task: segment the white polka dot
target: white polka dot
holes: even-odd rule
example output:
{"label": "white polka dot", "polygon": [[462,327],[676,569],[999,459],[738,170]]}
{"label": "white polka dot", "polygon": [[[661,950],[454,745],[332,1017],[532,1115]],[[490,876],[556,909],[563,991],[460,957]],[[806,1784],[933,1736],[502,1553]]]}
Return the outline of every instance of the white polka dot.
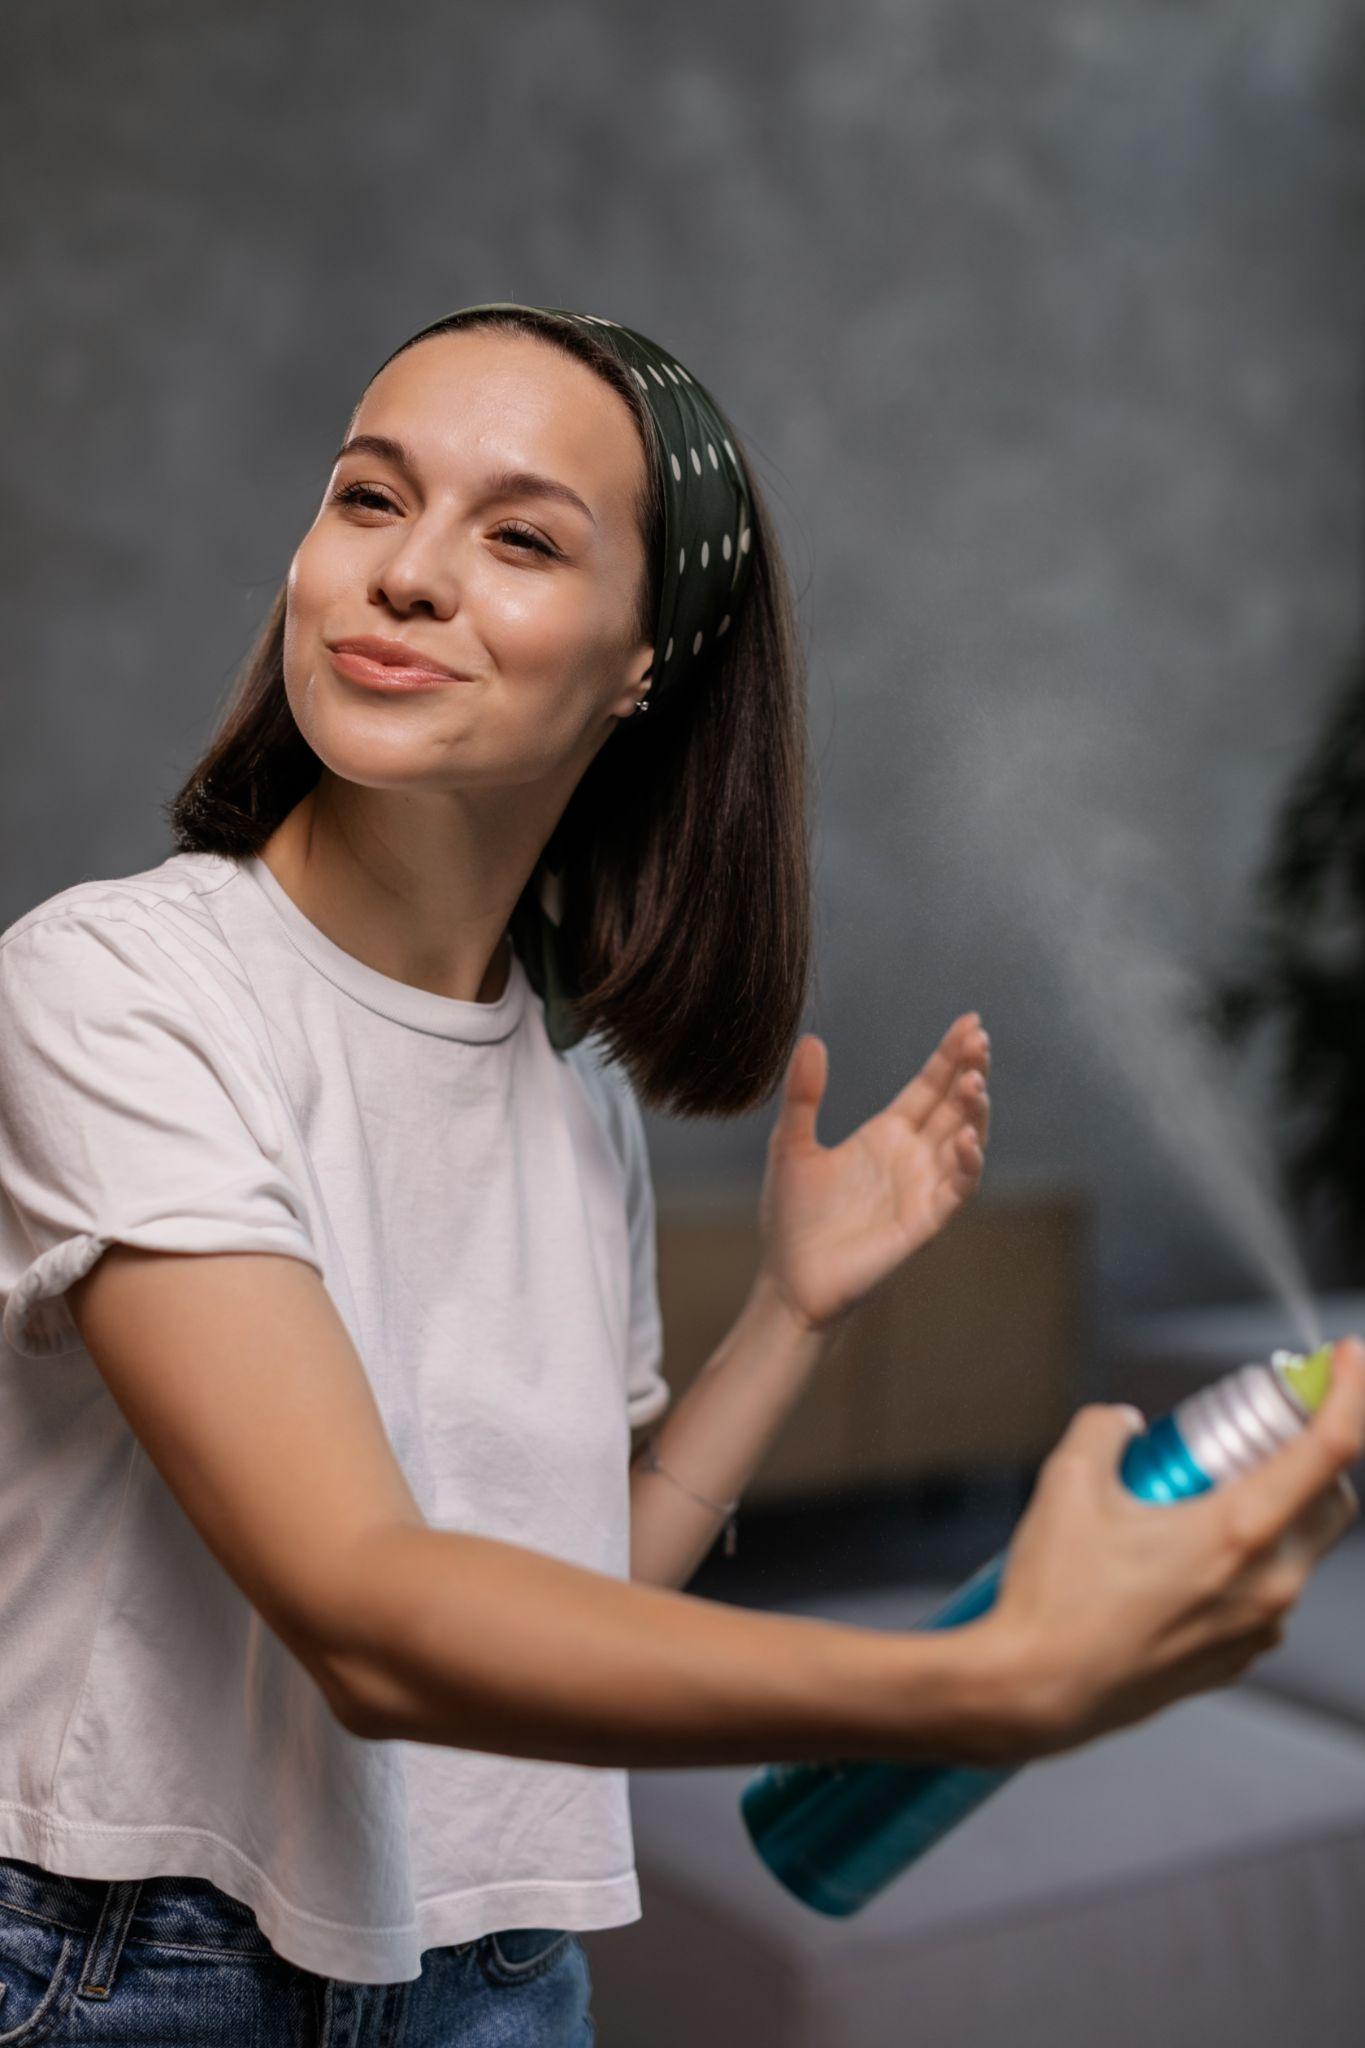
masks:
{"label": "white polka dot", "polygon": [[679,555],[679,574],[681,574],[685,566],[685,548],[681,548]]}
{"label": "white polka dot", "polygon": [[728,531],[723,537],[722,546],[723,557],[728,561],[730,559],[732,551],[732,544]]}
{"label": "white polka dot", "polygon": [[703,642],[703,633],[699,630],[694,637],[692,648],[694,656],[699,652]]}
{"label": "white polka dot", "polygon": [[681,364],[674,363],[674,367],[677,371],[687,382],[692,383],[693,381],[688,373]]}
{"label": "white polka dot", "polygon": [[709,556],[709,543],[703,539],[701,547],[701,565],[704,569],[708,564]]}
{"label": "white polka dot", "polygon": [[672,378],[675,383],[678,381],[677,377],[671,366],[666,363],[664,366],[666,373]]}
{"label": "white polka dot", "polygon": [[748,554],[750,543],[750,529],[746,526],[742,531],[740,537],[739,545],[742,552]]}
{"label": "white polka dot", "polygon": [[674,642],[673,637],[670,635],[665,652],[665,661],[669,660],[672,654]]}
{"label": "white polka dot", "polygon": [[679,461],[675,453],[670,456],[671,465],[676,480],[681,481],[682,471]]}
{"label": "white polka dot", "polygon": [[719,461],[713,444],[708,441],[707,446],[708,455],[713,467],[719,469]]}
{"label": "white polka dot", "polygon": [[732,462],[738,466],[734,450],[727,437],[723,439],[723,445]]}
{"label": "white polka dot", "polygon": [[699,475],[701,474],[701,463],[700,458],[696,449],[693,446],[689,451],[691,459],[695,472]]}
{"label": "white polka dot", "polygon": [[648,366],[651,374],[662,388],[666,388],[663,378],[655,367],[652,364]]}
{"label": "white polka dot", "polygon": [[642,389],[648,392],[648,386],[646,381],[640,371],[632,366],[632,372],[636,377]]}
{"label": "white polka dot", "polygon": [[731,622],[730,615],[728,614],[723,617],[720,623],[718,630],[718,637],[726,632]]}

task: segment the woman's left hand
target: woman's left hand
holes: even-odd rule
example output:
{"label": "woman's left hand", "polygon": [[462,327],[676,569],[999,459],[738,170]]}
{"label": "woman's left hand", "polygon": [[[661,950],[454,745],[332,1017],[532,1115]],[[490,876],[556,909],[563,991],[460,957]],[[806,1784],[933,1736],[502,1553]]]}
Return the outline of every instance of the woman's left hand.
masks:
{"label": "woman's left hand", "polygon": [[787,1069],[778,1118],[768,1141],[768,1163],[759,1204],[761,1269],[798,1325],[807,1332],[825,1331],[949,1221],[980,1182],[989,1124],[989,1039],[974,1011],[957,1018],[924,1066],[889,1103],[836,1147],[820,1145],[814,1129],[828,1074],[828,1052],[821,1038],[808,1032],[798,1040]]}

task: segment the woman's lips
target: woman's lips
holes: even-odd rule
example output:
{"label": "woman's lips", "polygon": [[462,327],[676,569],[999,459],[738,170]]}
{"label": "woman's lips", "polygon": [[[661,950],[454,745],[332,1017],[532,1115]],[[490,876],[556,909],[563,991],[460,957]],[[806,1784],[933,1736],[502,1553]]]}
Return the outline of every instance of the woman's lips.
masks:
{"label": "woman's lips", "polygon": [[445,672],[391,664],[348,650],[328,649],[331,663],[342,673],[357,682],[382,690],[399,691],[433,688],[442,685],[455,685],[464,679]]}

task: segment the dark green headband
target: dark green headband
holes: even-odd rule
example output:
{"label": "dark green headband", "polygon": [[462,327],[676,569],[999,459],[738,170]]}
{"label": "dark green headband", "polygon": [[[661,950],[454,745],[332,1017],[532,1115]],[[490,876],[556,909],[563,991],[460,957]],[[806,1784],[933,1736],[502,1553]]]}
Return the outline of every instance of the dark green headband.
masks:
{"label": "dark green headband", "polygon": [[[726,419],[705,389],[679,361],[636,330],[604,317],[511,302],[487,302],[457,309],[462,314],[496,311],[543,312],[591,330],[593,338],[613,352],[634,375],[658,430],[659,448],[650,451],[660,476],[664,506],[662,562],[650,690],[641,707],[661,701],[701,667],[732,624],[749,581],[752,541],[752,498]],[[556,882],[537,872],[516,907],[510,929],[534,987],[543,1000],[551,1044],[560,1052],[586,1035],[566,1008],[572,989],[558,935],[558,916],[552,907]],[[413,343],[445,328],[449,313],[410,336],[380,367]]]}

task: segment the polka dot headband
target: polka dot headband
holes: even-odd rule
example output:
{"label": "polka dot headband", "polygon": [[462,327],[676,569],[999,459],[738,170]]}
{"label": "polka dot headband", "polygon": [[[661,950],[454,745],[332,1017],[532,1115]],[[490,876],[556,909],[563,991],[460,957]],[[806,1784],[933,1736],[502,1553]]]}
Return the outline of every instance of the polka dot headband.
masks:
{"label": "polka dot headband", "polygon": [[[663,559],[649,697],[641,702],[656,703],[685,676],[694,672],[731,627],[749,578],[753,501],[725,419],[710,396],[683,365],[642,334],[613,320],[557,308],[523,306],[517,302],[487,302],[458,309],[462,313],[509,310],[547,313],[590,329],[632,372],[657,427],[662,450],[661,476],[664,504]],[[403,347],[441,329],[447,315],[413,335]]]}

